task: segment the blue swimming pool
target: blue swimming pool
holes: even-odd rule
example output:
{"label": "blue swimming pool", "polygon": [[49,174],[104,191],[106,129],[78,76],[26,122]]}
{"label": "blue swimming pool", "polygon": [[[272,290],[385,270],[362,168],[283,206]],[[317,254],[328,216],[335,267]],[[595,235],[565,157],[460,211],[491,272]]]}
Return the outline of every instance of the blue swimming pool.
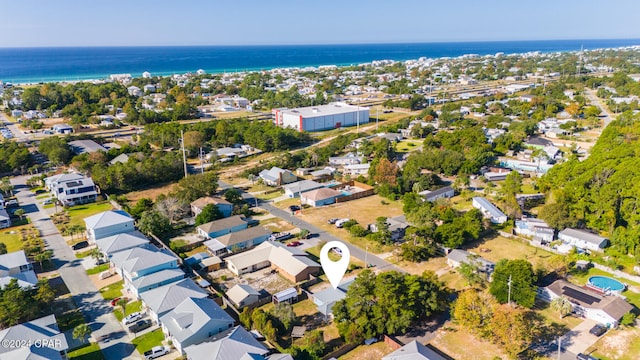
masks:
{"label": "blue swimming pool", "polygon": [[625,285],[619,281],[609,277],[601,276],[593,276],[588,279],[588,283],[592,286],[598,288],[604,292],[610,291],[615,292],[620,292],[625,289]]}

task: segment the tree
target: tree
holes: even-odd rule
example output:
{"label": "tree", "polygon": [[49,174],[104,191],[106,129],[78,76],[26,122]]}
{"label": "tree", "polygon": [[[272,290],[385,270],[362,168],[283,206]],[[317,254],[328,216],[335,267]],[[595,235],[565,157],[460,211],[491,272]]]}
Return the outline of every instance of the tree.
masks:
{"label": "tree", "polygon": [[45,250],[47,251],[38,252],[38,253],[34,255],[34,260],[39,262],[40,266],[41,270],[42,269],[44,260],[45,261],[49,261],[53,256],[53,254],[52,250]]}
{"label": "tree", "polygon": [[207,204],[202,210],[195,218],[195,224],[196,226],[204,224],[218,219],[222,219],[223,215],[222,213],[215,204]]}
{"label": "tree", "polygon": [[90,335],[91,334],[91,330],[89,326],[85,323],[78,325],[73,329],[73,338],[79,340],[83,343],[85,343],[87,339]]}
{"label": "tree", "polygon": [[558,230],[577,225],[577,221],[570,213],[569,205],[564,203],[559,203],[558,202],[554,203],[547,204],[539,211],[539,217],[543,219],[547,224],[553,228]]}
{"label": "tree", "polygon": [[319,330],[313,330],[306,334],[303,340],[304,344],[304,348],[310,353],[316,356],[320,356],[324,351],[326,344],[324,338],[323,331]]}
{"label": "tree", "polygon": [[152,200],[148,198],[142,198],[137,201],[135,205],[129,209],[129,214],[135,218],[135,219],[139,219],[142,213],[145,211],[152,209],[152,208],[154,204]]}
{"label": "tree", "polygon": [[381,158],[378,163],[375,167],[375,171],[374,180],[377,184],[386,184],[394,187],[397,183],[398,168],[396,164],[391,162],[386,158]]}
{"label": "tree", "polygon": [[551,301],[550,306],[553,310],[559,312],[562,318],[563,317],[570,314],[572,311],[573,307],[571,303],[567,298],[563,296],[560,296],[555,298]]}
{"label": "tree", "polygon": [[282,333],[288,332],[292,328],[294,323],[296,319],[296,315],[291,305],[285,302],[286,303],[280,303],[275,306],[270,312],[271,316],[278,320],[278,321],[282,326]]}
{"label": "tree", "polygon": [[225,200],[233,204],[239,204],[243,203],[243,200],[240,191],[235,188],[230,188],[225,191],[224,196]]}
{"label": "tree", "polygon": [[116,302],[116,306],[119,306],[121,309],[123,317],[127,316],[126,311],[126,306],[128,302],[127,298],[123,298],[125,297],[121,298]]}
{"label": "tree", "polygon": [[485,292],[479,291],[475,289],[469,289],[460,293],[451,310],[451,315],[455,322],[463,326],[468,328],[482,337],[489,335],[491,322],[493,315],[493,310],[497,304],[494,298]]}
{"label": "tree", "polygon": [[495,296],[500,303],[507,303],[509,299],[509,287],[511,288],[510,295],[510,300],[526,308],[531,308],[535,302],[537,288],[534,284],[536,279],[531,263],[522,259],[511,260],[503,259],[496,264],[491,284],[489,289],[491,294]]}
{"label": "tree", "polygon": [[49,306],[54,301],[55,297],[55,293],[46,279],[45,279],[38,281],[38,282],[36,295],[35,293],[34,298],[39,303],[41,307]]}
{"label": "tree", "polygon": [[482,264],[478,259],[479,256],[471,254],[467,259],[467,262],[461,263],[458,271],[465,279],[470,286],[477,288],[483,288],[486,284],[487,279],[483,272],[480,271]]}
{"label": "tree", "polygon": [[173,224],[180,220],[187,213],[188,209],[188,205],[181,199],[176,196],[169,196],[163,197],[157,200],[154,206],[155,210],[156,210],[166,218],[168,219],[171,224]]}
{"label": "tree", "polygon": [[167,233],[172,230],[169,220],[157,211],[155,210],[149,210],[142,213],[139,221],[138,222],[138,227],[140,231],[146,234],[153,234],[157,236],[161,236]]}
{"label": "tree", "polygon": [[1,242],[0,243],[0,255],[8,253],[7,252],[7,247],[5,243]]}
{"label": "tree", "polygon": [[48,157],[50,161],[56,164],[64,164],[68,162],[71,158],[72,153],[70,148],[66,141],[62,138],[55,136],[51,136],[53,137],[48,137],[41,140],[39,146],[39,151]]}
{"label": "tree", "polygon": [[179,182],[179,190],[178,194],[187,204],[203,196],[211,196],[216,192],[218,185],[218,175],[212,172],[206,172],[203,174],[190,175],[181,179]]}
{"label": "tree", "polygon": [[197,152],[199,148],[203,145],[204,141],[204,134],[199,131],[188,131],[184,133],[184,146],[188,151],[193,152]]}
{"label": "tree", "polygon": [[501,188],[506,197],[515,197],[515,195],[521,192],[522,184],[522,176],[519,172],[515,171],[511,171],[507,176]]}

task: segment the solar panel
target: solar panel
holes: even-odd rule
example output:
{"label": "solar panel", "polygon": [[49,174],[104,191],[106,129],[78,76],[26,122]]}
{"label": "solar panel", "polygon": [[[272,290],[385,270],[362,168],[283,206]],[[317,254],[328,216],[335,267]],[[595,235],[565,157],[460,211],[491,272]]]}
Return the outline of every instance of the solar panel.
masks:
{"label": "solar panel", "polygon": [[585,293],[575,289],[566,286],[562,288],[564,295],[586,304],[590,305],[594,303],[599,303],[600,299],[594,296]]}

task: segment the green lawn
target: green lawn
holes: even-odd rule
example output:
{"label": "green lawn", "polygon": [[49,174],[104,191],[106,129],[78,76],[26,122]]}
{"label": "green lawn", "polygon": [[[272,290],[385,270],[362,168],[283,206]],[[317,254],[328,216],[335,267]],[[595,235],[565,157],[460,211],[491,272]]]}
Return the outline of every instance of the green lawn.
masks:
{"label": "green lawn", "polygon": [[421,145],[423,141],[419,140],[402,140],[401,142],[397,143],[395,148],[397,152],[404,153],[412,151],[416,149]]}
{"label": "green lawn", "polygon": [[94,250],[87,250],[89,251],[79,252],[75,254],[76,258],[84,258],[90,256],[93,251]]}
{"label": "green lawn", "polygon": [[53,195],[47,193],[45,194],[37,195],[36,198],[38,200],[49,198],[53,197],[51,196]]}
{"label": "green lawn", "polygon": [[7,252],[14,252],[22,249],[23,242],[20,240],[20,236],[18,232],[10,230],[3,232],[0,236],[0,242],[4,243],[7,247]]}
{"label": "green lawn", "polygon": [[81,347],[67,353],[69,359],[84,360],[103,360],[105,359],[97,343],[90,343],[89,345]]}
{"label": "green lawn", "polygon": [[[126,312],[125,316],[135,312],[139,312],[142,308],[142,304],[140,300],[132,302],[130,302],[127,304],[125,308]],[[114,309],[114,314],[118,321],[122,321],[124,317],[122,313],[121,308],[117,305]]]}
{"label": "green lawn", "polygon": [[99,290],[101,294],[105,300],[111,300],[115,298],[120,297],[122,296],[123,282],[123,280],[117,282],[102,288]]}
{"label": "green lawn", "polygon": [[104,201],[99,203],[92,203],[83,205],[73,206],[67,210],[69,217],[70,221],[64,226],[68,227],[75,224],[84,225],[84,218],[106,211],[114,209],[109,201]]}
{"label": "green lawn", "polygon": [[85,323],[85,319],[79,309],[73,309],[75,310],[65,312],[65,313],[60,315],[56,314],[56,320],[60,331],[63,331],[75,328],[78,325]]}
{"label": "green lawn", "polygon": [[256,195],[255,196],[259,199],[263,200],[264,201],[271,200],[283,195],[283,193],[279,191],[275,191],[277,192],[267,193],[263,193]]}
{"label": "green lawn", "polygon": [[102,272],[109,269],[109,264],[103,264],[87,270],[87,275],[94,275]]}
{"label": "green lawn", "polygon": [[162,345],[162,341],[164,340],[164,334],[162,333],[162,329],[157,329],[155,330],[135,338],[130,342],[135,346],[137,351],[141,354],[153,348],[153,347]]}

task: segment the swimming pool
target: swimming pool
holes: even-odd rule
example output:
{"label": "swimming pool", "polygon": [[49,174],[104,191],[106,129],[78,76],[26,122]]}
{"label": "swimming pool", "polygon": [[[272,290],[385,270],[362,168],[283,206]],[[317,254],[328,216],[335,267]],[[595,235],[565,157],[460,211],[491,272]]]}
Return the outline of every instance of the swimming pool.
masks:
{"label": "swimming pool", "polygon": [[625,289],[625,285],[619,281],[609,277],[601,276],[593,276],[588,279],[588,284],[605,292],[609,291],[614,292],[621,292]]}

